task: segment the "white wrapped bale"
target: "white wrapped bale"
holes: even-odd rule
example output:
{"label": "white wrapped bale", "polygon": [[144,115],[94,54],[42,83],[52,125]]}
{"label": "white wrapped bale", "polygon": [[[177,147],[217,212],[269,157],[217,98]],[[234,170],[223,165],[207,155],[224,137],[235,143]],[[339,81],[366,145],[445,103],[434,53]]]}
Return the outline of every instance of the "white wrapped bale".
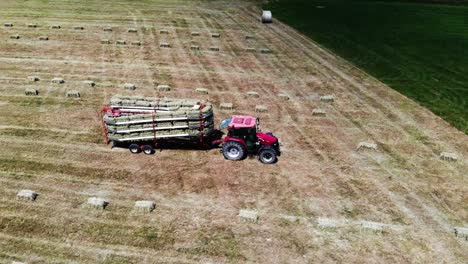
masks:
{"label": "white wrapped bale", "polygon": [[266,112],[268,111],[268,107],[264,105],[257,105],[255,108],[255,112],[260,112],[258,113],[262,112]]}
{"label": "white wrapped bale", "polygon": [[267,10],[263,10],[262,12],[261,21],[263,23],[272,23],[273,21],[272,12]]}
{"label": "white wrapped bale", "polygon": [[368,142],[360,142],[358,145],[357,149],[358,151],[361,150],[377,150],[377,144]]}
{"label": "white wrapped bale", "polygon": [[71,98],[80,98],[81,96],[79,91],[73,90],[71,91],[67,91],[66,96],[66,97]]}
{"label": "white wrapped bale", "polygon": [[213,38],[220,38],[221,37],[220,33],[212,33],[211,36]]}
{"label": "white wrapped bale", "polygon": [[258,222],[259,218],[257,211],[249,210],[241,209],[243,210],[240,210],[238,215],[241,220],[249,222],[254,222],[254,223]]}
{"label": "white wrapped bale", "polygon": [[26,264],[28,263],[22,262],[14,261],[10,264]]}
{"label": "white wrapped bale", "polygon": [[39,92],[37,89],[32,88],[26,88],[25,91],[25,95],[30,96],[36,96],[40,93]]}
{"label": "white wrapped bale", "polygon": [[102,198],[94,197],[92,197],[87,200],[87,204],[86,205],[91,208],[99,209],[100,210],[104,210],[109,204],[109,202]]}
{"label": "white wrapped bale", "polygon": [[169,43],[163,42],[162,43],[161,42],[159,46],[161,47],[159,48],[170,48],[171,46]]}
{"label": "white wrapped bale", "polygon": [[41,41],[48,41],[49,39],[49,37],[47,36],[40,36],[39,39]]}
{"label": "white wrapped bale", "polygon": [[440,159],[447,161],[457,161],[458,159],[458,155],[454,153],[444,152],[442,152],[439,157],[440,157]]}
{"label": "white wrapped bale", "polygon": [[127,44],[125,40],[117,40],[116,43],[118,45],[126,45]]}
{"label": "white wrapped bale", "polygon": [[20,39],[20,36],[18,35],[12,35],[11,34],[10,39]]}
{"label": "white wrapped bale", "polygon": [[93,87],[97,84],[93,81],[89,80],[85,80],[84,82],[83,80],[83,84],[87,86]]}
{"label": "white wrapped bale", "polygon": [[103,39],[99,42],[102,44],[111,44],[111,41],[107,39]]}
{"label": "white wrapped bale", "polygon": [[197,88],[196,91],[198,94],[208,94],[209,92],[209,90],[205,88]]}
{"label": "white wrapped bale", "polygon": [[326,115],[326,111],[325,110],[316,108],[317,109],[313,109],[312,111],[312,115],[315,116],[324,116]]}
{"label": "white wrapped bale", "polygon": [[258,92],[253,91],[249,91],[248,93],[247,91],[247,97],[254,98],[259,98],[259,96]]}
{"label": "white wrapped bale", "polygon": [[33,82],[41,81],[39,80],[41,79],[37,76],[29,76],[27,77],[28,81]]}
{"label": "white wrapped bale", "polygon": [[223,110],[233,110],[233,104],[231,103],[221,103],[220,105],[220,109]]}
{"label": "white wrapped bale", "polygon": [[334,96],[330,95],[324,95],[326,96],[321,96],[320,99],[320,101],[330,103],[330,102],[334,102],[335,99]]}
{"label": "white wrapped bale", "polygon": [[65,80],[62,78],[58,77],[54,77],[51,81],[53,83],[57,84],[61,84],[65,83]]}
{"label": "white wrapped bale", "polygon": [[220,48],[216,46],[213,46],[209,48],[211,51],[220,51]]}
{"label": "white wrapped bale", "polygon": [[4,23],[4,26],[7,27],[13,27],[13,23]]}
{"label": "white wrapped bale", "polygon": [[136,85],[131,83],[125,83],[124,85],[124,89],[129,90],[134,90],[136,89]]}
{"label": "white wrapped bale", "polygon": [[464,227],[458,227],[454,228],[454,233],[456,237],[462,238],[468,241],[468,228]]}
{"label": "white wrapped bale", "polygon": [[129,30],[128,28],[128,33],[137,33],[138,31],[138,30],[134,28],[130,28]]}
{"label": "white wrapped bale", "polygon": [[17,199],[21,200],[34,201],[37,199],[38,195],[37,193],[31,190],[21,190],[16,194]]}
{"label": "white wrapped bale", "polygon": [[156,206],[154,202],[152,201],[136,201],[135,204],[135,211],[142,212],[152,212],[155,208]]}

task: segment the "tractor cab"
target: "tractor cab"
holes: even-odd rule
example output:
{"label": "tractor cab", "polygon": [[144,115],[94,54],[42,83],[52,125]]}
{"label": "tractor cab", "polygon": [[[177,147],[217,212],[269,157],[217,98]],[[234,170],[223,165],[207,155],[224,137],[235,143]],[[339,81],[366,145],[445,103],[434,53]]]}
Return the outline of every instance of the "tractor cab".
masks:
{"label": "tractor cab", "polygon": [[234,115],[230,118],[223,120],[220,125],[221,130],[226,129],[229,131],[223,141],[223,152],[226,159],[233,160],[239,160],[243,158],[247,155],[258,155],[261,162],[270,164],[277,161],[277,156],[280,156],[279,143],[277,138],[271,133],[261,133],[259,127],[259,119],[249,116]]}

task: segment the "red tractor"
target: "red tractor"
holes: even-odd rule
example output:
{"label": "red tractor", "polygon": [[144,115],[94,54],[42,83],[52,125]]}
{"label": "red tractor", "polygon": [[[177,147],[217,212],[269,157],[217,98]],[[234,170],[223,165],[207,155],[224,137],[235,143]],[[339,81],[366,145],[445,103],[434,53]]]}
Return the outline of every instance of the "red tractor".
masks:
{"label": "red tractor", "polygon": [[260,132],[258,119],[253,117],[247,116],[234,115],[231,118],[223,120],[220,125],[220,130],[228,129],[228,133],[223,139],[213,142],[215,145],[222,144],[222,152],[225,158],[225,159],[237,161],[249,156],[257,156],[262,163],[267,164],[272,164],[276,162],[281,153],[278,139],[271,133],[266,133]]}

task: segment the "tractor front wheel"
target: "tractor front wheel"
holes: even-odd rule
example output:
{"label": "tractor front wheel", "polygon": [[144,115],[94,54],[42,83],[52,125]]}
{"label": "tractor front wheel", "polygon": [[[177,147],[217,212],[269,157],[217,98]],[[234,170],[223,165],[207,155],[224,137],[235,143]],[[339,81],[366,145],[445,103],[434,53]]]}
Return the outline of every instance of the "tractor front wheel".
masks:
{"label": "tractor front wheel", "polygon": [[131,144],[129,147],[130,152],[134,154],[140,153],[141,151],[140,146],[137,144]]}
{"label": "tractor front wheel", "polygon": [[276,162],[277,160],[277,156],[275,151],[271,149],[263,149],[265,150],[261,150],[259,154],[259,159],[262,163],[267,164],[272,164]]}
{"label": "tractor front wheel", "polygon": [[241,143],[234,141],[229,141],[223,144],[223,154],[225,158],[226,159],[236,161],[240,160],[244,157],[245,153],[244,147],[243,147]]}

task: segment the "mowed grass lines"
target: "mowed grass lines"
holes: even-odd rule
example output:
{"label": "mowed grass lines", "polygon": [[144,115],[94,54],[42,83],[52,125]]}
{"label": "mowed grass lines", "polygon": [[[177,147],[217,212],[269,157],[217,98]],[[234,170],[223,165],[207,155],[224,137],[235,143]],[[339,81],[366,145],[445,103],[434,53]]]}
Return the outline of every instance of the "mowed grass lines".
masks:
{"label": "mowed grass lines", "polygon": [[289,24],[356,65],[403,94],[417,101],[461,130],[468,134],[468,26],[467,22],[468,5],[449,5],[401,2],[393,1],[381,2],[377,1],[333,0],[290,0],[286,1],[272,1],[264,7],[272,10],[275,17]]}

